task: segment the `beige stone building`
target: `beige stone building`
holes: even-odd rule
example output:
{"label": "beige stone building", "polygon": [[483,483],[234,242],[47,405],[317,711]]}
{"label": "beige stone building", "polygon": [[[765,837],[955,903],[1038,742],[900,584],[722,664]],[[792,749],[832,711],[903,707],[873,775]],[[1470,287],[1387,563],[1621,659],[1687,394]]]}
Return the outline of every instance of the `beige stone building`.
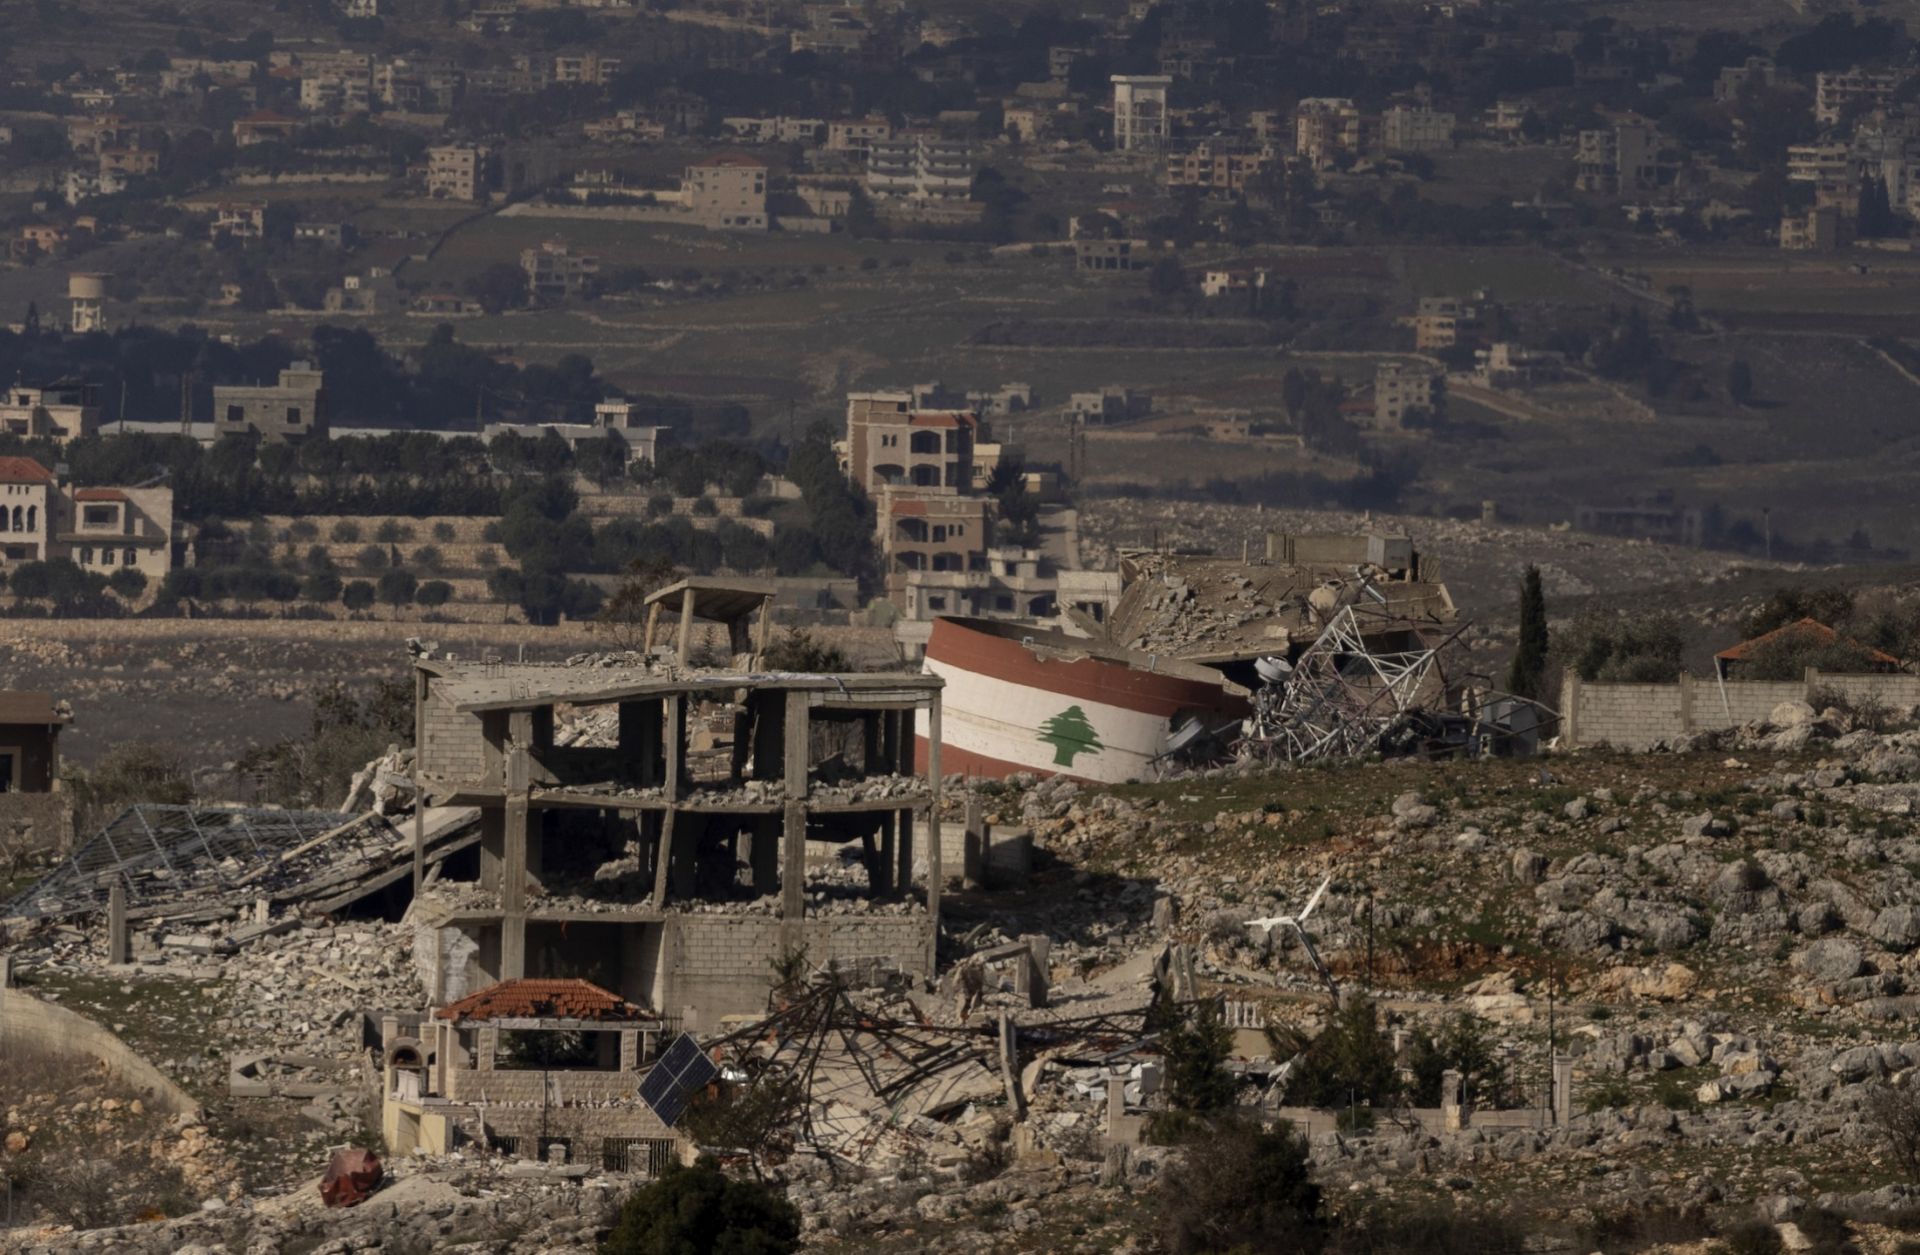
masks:
{"label": "beige stone building", "polygon": [[476,201],[482,199],[488,187],[487,173],[488,150],[475,145],[442,145],[428,149],[427,194],[437,199]]}
{"label": "beige stone building", "polygon": [[767,206],[768,166],[759,159],[740,153],[721,153],[687,166],[683,183],[685,204],[701,224],[711,230],[767,230],[769,226]]}
{"label": "beige stone building", "polygon": [[63,444],[76,438],[92,434],[99,428],[100,412],[96,386],[77,380],[66,380],[39,386],[16,384],[0,392],[0,432],[28,438],[49,439]]}
{"label": "beige stone building", "polygon": [[323,373],[306,362],[296,362],[280,372],[277,385],[251,386],[224,385],[213,388],[215,437],[256,432],[269,442],[291,441],[326,436],[328,423]]}

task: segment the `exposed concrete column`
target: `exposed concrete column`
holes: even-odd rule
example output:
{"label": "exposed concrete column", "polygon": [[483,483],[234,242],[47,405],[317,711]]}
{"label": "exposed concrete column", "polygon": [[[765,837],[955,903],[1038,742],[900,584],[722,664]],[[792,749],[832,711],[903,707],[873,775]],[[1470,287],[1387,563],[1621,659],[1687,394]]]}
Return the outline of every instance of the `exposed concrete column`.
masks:
{"label": "exposed concrete column", "polygon": [[1020,1064],[1017,1052],[1017,1034],[1009,1013],[1003,1009],[999,1015],[998,1033],[1003,1081],[1008,1100],[1009,1108],[1015,1120],[1024,1120],[1026,1113],[1025,1097],[1020,1082]]}
{"label": "exposed concrete column", "polygon": [[690,586],[682,589],[677,648],[677,662],[683,667],[688,665],[689,659],[692,627],[696,600],[694,591]]}
{"label": "exposed concrete column", "polygon": [[424,704],[428,693],[428,675],[416,665],[414,672],[414,739],[415,755],[413,771],[415,790],[412,826],[412,891],[417,897],[423,886],[425,875],[424,850],[424,813],[427,808],[427,799],[423,780],[425,764],[424,732],[425,728]]}
{"label": "exposed concrete column", "polygon": [[526,890],[530,872],[528,831],[530,807],[531,750],[533,743],[534,723],[531,710],[516,710],[509,712],[507,749],[500,896],[501,917],[501,979],[525,977],[525,930]]}
{"label": "exposed concrete column", "polygon": [[1460,1071],[1449,1069],[1443,1073],[1441,1080],[1441,1104],[1443,1128],[1451,1132],[1461,1131],[1468,1126],[1469,1118],[1463,1099],[1463,1079]]}
{"label": "exposed concrete column", "polygon": [[782,738],[786,803],[784,813],[784,848],[781,867],[782,913],[787,920],[797,923],[804,917],[806,798],[808,786],[809,750],[808,742],[809,710],[804,694],[790,690],[786,696]]}
{"label": "exposed concrete column", "polygon": [[117,880],[110,886],[108,908],[108,963],[112,965],[125,965],[131,962],[125,886]]}
{"label": "exposed concrete column", "polygon": [[[932,692],[928,712],[928,776],[931,798],[928,811],[927,852],[928,872],[926,896],[929,923],[925,939],[925,970],[932,974],[937,968],[937,946],[940,897],[944,881],[940,832],[942,778],[941,759],[942,713],[941,692]],[[908,752],[911,763],[913,737],[909,728]],[[903,716],[910,720],[915,716],[910,712]]]}
{"label": "exposed concrete column", "polygon": [[1556,1054],[1552,1062],[1552,1114],[1554,1124],[1563,1127],[1570,1125],[1572,1117],[1573,1061],[1570,1055]]}
{"label": "exposed concrete column", "polygon": [[976,793],[969,791],[965,806],[962,879],[963,886],[970,891],[986,888],[989,878],[988,864],[990,852],[982,798]]}
{"label": "exposed concrete column", "polygon": [[1581,694],[1581,682],[1577,671],[1568,667],[1563,673],[1560,701],[1560,736],[1563,745],[1570,748],[1579,745],[1578,713]]}
{"label": "exposed concrete column", "polygon": [[[893,769],[896,774],[909,775],[913,774],[913,714],[909,711],[889,711],[885,716],[890,729],[889,744],[893,754]],[[899,825],[893,886],[897,892],[908,893],[913,883],[914,863],[914,812],[910,807],[898,811]]]}

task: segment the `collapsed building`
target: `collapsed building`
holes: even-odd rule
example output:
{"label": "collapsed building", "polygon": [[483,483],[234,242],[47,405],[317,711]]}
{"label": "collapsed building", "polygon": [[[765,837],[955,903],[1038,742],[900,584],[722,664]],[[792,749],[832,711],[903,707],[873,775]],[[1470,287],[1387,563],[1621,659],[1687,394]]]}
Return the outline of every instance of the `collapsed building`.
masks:
{"label": "collapsed building", "polygon": [[[576,666],[458,662],[417,657],[418,783],[433,803],[479,809],[477,859],[429,874],[417,853],[416,960],[430,1002],[445,1006],[500,980],[581,978],[688,1029],[711,1029],[728,1015],[763,1013],[778,961],[820,968],[887,967],[924,981],[933,975],[942,870],[939,843],[941,680],[932,675],[752,673],[630,663]],[[915,717],[930,731],[921,769],[914,768]]]}
{"label": "collapsed building", "polygon": [[[925,669],[947,681],[947,754],[953,767],[991,777],[1027,772],[1109,783],[1156,777],[1171,768],[1234,755],[1263,756],[1277,743],[1288,758],[1356,750],[1376,740],[1416,709],[1453,707],[1457,695],[1438,665],[1440,648],[1460,629],[1447,586],[1429,577],[1408,537],[1381,535],[1297,535],[1269,533],[1262,554],[1231,557],[1136,551],[1121,554],[1122,595],[1106,622],[1078,621],[1081,636],[958,619],[936,622],[927,650]],[[1287,734],[1302,718],[1315,724],[1315,733]]]}

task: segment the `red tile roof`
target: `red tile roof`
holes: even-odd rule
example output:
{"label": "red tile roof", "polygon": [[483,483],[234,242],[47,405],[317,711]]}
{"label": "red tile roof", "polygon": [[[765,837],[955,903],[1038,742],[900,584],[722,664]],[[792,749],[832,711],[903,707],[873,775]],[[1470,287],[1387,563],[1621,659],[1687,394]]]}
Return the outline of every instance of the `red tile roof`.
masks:
{"label": "red tile roof", "polygon": [[1763,649],[1777,641],[1823,646],[1843,641],[1864,650],[1869,660],[1877,665],[1898,667],[1899,660],[1881,651],[1841,636],[1834,629],[1809,617],[1788,624],[1719,652],[1716,656],[1718,660],[1731,662],[1750,660]]}
{"label": "red tile roof", "polygon": [[13,483],[53,483],[53,475],[35,460],[27,457],[10,456],[0,458],[0,482]]}
{"label": "red tile roof", "polygon": [[76,502],[125,502],[129,500],[122,490],[115,488],[84,488],[76,491],[74,495]]}
{"label": "red tile roof", "polygon": [[556,1019],[597,1021],[620,1021],[649,1018],[649,1012],[590,982],[580,979],[512,979],[497,983],[438,1010],[437,1017],[454,1021],[507,1019]]}

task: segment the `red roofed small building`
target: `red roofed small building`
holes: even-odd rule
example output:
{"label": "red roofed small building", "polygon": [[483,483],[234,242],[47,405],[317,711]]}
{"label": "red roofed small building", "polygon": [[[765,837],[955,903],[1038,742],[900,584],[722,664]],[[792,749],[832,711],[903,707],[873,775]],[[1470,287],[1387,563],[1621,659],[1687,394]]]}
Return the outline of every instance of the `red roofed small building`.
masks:
{"label": "red roofed small building", "polygon": [[1743,666],[1748,666],[1780,649],[1807,652],[1828,649],[1848,650],[1859,654],[1862,663],[1856,670],[1885,673],[1898,672],[1901,668],[1900,660],[1884,652],[1842,635],[1832,628],[1809,617],[1795,621],[1721,651],[1715,655],[1715,668],[1721,680],[1736,678]]}
{"label": "red roofed small building", "polygon": [[765,231],[770,227],[767,206],[768,166],[758,159],[741,153],[720,153],[686,167],[683,183],[683,197],[687,208],[703,226],[710,230],[744,230]]}
{"label": "red roofed small building", "polygon": [[392,1154],[444,1153],[466,1143],[489,1145],[519,1156],[653,1174],[681,1155],[681,1141],[639,1097],[640,1084],[673,1029],[667,1020],[583,978],[503,980],[430,1012],[414,1037],[392,1032],[384,1040],[383,1134]]}

